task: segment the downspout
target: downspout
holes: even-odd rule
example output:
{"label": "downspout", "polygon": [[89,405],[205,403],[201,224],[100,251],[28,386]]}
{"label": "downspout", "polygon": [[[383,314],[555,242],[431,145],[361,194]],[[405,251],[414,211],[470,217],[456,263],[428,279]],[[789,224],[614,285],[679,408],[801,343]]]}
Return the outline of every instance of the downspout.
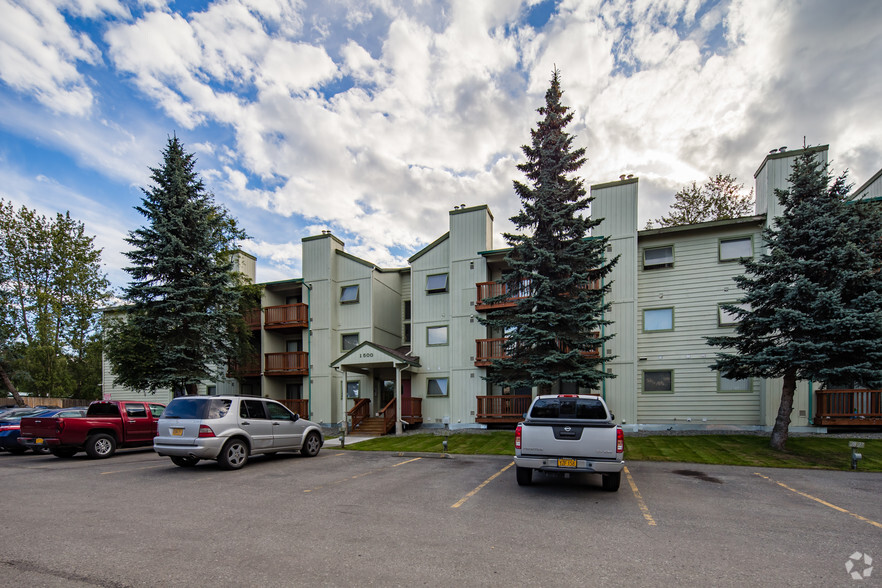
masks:
{"label": "downspout", "polygon": [[808,400],[809,404],[808,419],[808,425],[811,426],[813,422],[813,382],[810,378],[808,385]]}
{"label": "downspout", "polygon": [[311,328],[311,292],[312,286],[304,281],[304,285],[307,289],[307,333],[308,359],[307,363],[308,381],[308,419],[312,420],[313,411],[313,407],[311,395],[312,380],[311,375],[311,363],[312,359],[311,350],[311,339],[312,335]]}

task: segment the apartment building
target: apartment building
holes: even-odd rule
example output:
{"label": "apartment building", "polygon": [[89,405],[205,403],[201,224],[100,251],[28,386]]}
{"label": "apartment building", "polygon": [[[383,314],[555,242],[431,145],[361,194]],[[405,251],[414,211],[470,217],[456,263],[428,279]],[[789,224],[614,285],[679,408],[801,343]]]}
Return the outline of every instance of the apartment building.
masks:
{"label": "apartment building", "polygon": [[[329,428],[381,419],[385,431],[405,426],[464,428],[518,423],[536,390],[503,389],[484,380],[493,358],[501,354],[503,336],[482,325],[478,317],[494,308],[483,301],[501,293],[495,281],[503,274],[506,250],[492,249],[493,216],[488,206],[456,207],[448,213],[448,232],[409,258],[407,267],[383,268],[345,252],[344,242],[329,232],[303,239],[302,277],[264,284],[261,306],[249,316],[258,356],[241,370],[244,379],[202,384],[198,392],[248,394],[274,397]],[[732,278],[741,272],[740,258],[759,255],[763,246],[760,231],[780,213],[773,189],[784,188],[794,160],[803,149],[767,154],[756,173],[756,210],[754,216],[675,227],[638,231],[638,178],[629,177],[591,186],[592,217],[604,219],[596,232],[609,237],[608,254],[621,256],[612,274],[608,334],[615,335],[598,353],[611,359],[603,365],[612,376],[598,389],[625,428],[715,428],[770,429],[780,400],[781,381],[761,379],[729,380],[709,368],[715,354],[704,338],[734,332],[734,320],[720,305],[737,301],[741,295]],[[812,427],[818,386],[800,381],[791,424],[796,430]],[[862,198],[882,197],[882,170],[854,192]],[[138,393],[116,387],[105,361],[105,398],[137,397]],[[240,270],[254,277],[254,257],[241,254]],[[811,148],[826,162],[827,146]],[[563,383],[560,392],[576,391]]]}

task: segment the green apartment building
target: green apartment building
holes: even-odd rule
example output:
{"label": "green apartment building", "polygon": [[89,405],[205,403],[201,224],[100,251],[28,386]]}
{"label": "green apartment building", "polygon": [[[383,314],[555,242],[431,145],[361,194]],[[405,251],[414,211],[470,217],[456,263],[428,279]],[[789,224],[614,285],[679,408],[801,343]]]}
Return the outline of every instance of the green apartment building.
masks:
{"label": "green apartment building", "polygon": [[[457,428],[509,425],[519,421],[535,391],[502,389],[483,379],[494,356],[499,354],[504,333],[490,332],[478,319],[491,308],[482,301],[498,294],[496,281],[504,269],[505,250],[493,250],[493,216],[488,206],[456,207],[448,213],[448,231],[409,258],[407,268],[383,268],[345,252],[344,243],[329,232],[302,239],[302,277],[264,284],[261,306],[249,316],[258,357],[241,369],[244,379],[200,384],[198,393],[259,395],[279,399],[298,412],[332,429],[344,423],[395,431],[395,425]],[[610,238],[609,256],[621,255],[612,275],[610,330],[614,336],[599,353],[612,358],[604,366],[613,375],[596,393],[602,394],[625,429],[771,429],[779,405],[781,381],[764,379],[728,380],[709,368],[715,351],[705,344],[705,337],[732,332],[735,323],[719,305],[737,301],[741,295],[731,278],[741,272],[740,258],[761,253],[761,230],[780,213],[773,189],[784,188],[794,160],[803,150],[768,153],[756,172],[756,207],[755,216],[650,230],[638,230],[638,177],[591,186],[592,217],[604,219],[597,231]],[[819,386],[800,382],[795,401],[792,430],[816,429]],[[117,387],[105,360],[104,397],[114,399],[144,397],[138,392]],[[854,192],[861,198],[882,197],[882,170]],[[242,253],[239,270],[254,277],[255,258]],[[827,146],[811,148],[826,162]],[[560,392],[576,391],[562,383]],[[154,399],[169,401],[159,392]]]}

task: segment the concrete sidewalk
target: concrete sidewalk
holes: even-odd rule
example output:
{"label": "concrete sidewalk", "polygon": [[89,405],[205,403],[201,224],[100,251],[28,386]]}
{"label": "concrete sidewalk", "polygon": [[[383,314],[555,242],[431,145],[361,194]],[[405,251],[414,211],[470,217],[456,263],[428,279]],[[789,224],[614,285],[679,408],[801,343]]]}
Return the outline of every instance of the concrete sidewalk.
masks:
{"label": "concrete sidewalk", "polygon": [[[373,439],[376,437],[364,436],[354,436],[346,435],[345,442],[346,446],[363,441]],[[323,446],[324,447],[341,448],[341,437],[337,437],[330,439],[326,439]]]}

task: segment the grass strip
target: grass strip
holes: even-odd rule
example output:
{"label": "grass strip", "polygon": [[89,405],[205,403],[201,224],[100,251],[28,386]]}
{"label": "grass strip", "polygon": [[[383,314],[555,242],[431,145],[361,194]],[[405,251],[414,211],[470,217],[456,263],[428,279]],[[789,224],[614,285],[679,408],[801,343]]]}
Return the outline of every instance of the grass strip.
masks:
{"label": "grass strip", "polygon": [[[627,461],[660,461],[759,467],[777,467],[840,470],[851,470],[851,450],[848,438],[812,437],[790,437],[785,453],[770,449],[768,436],[742,435],[667,435],[632,437],[626,435],[626,450],[625,457]],[[446,439],[448,443],[446,453],[459,454],[514,455],[514,435],[512,431],[492,431],[479,433],[452,433],[448,436],[433,434],[410,434],[399,437],[387,436],[347,445],[346,450],[440,453],[444,452],[442,442]],[[856,450],[864,456],[857,466],[859,471],[882,472],[882,439],[862,440],[866,447]]]}

